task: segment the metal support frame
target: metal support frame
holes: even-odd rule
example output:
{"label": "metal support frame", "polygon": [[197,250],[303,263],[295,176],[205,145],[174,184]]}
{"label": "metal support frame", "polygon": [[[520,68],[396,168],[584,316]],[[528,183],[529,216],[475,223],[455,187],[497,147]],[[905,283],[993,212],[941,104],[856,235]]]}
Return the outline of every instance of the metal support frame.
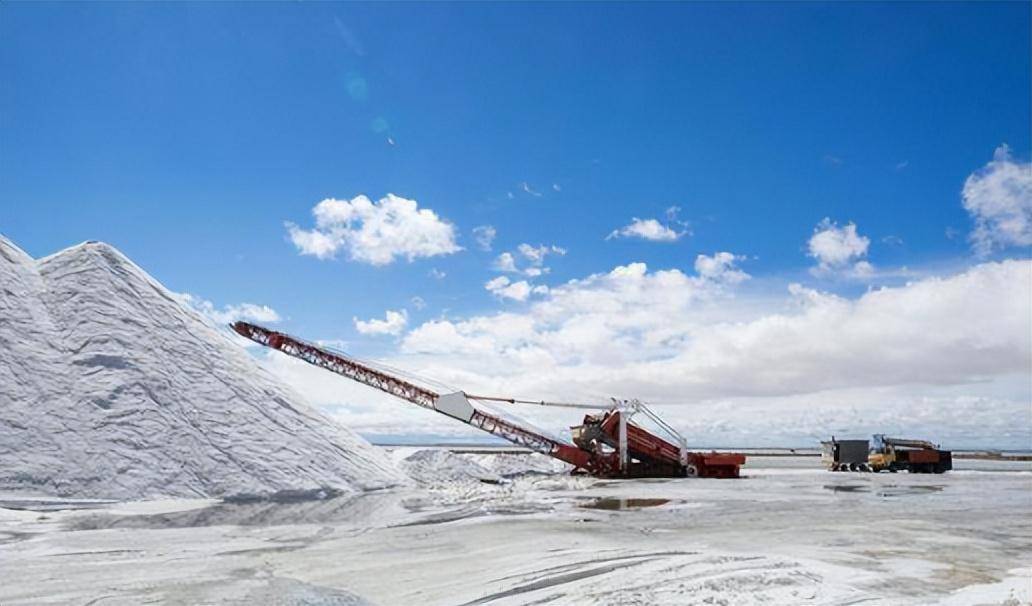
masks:
{"label": "metal support frame", "polygon": [[618,401],[614,399],[614,407],[622,410],[620,430],[622,451],[626,449],[626,436],[625,417],[629,419],[633,414],[641,413],[651,420],[662,430],[675,440],[679,448],[679,457],[682,465],[688,465],[688,451],[687,440],[680,433],[661,418],[644,403],[636,399],[632,400]]}

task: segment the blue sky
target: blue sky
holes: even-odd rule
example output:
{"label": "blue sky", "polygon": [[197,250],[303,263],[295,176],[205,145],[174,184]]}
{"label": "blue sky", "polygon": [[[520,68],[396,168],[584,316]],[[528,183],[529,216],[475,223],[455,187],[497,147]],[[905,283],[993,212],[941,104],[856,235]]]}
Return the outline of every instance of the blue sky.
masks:
{"label": "blue sky", "polygon": [[[551,288],[637,262],[694,276],[697,257],[729,250],[743,273],[741,305],[759,308],[789,283],[848,297],[930,275],[951,275],[987,261],[1029,258],[1022,236],[996,239],[988,254],[976,255],[971,239],[978,216],[962,204],[965,179],[988,165],[1004,142],[1020,177],[1030,156],[1030,7],[1029,3],[455,4],[212,3],[0,4],[0,231],[37,257],[88,239],[107,240],[172,289],[225,306],[248,302],[276,309],[283,328],[313,338],[342,340],[360,354],[389,355],[406,350],[402,335],[359,334],[353,319],[384,318],[386,310],[405,311],[408,331],[439,318],[467,319],[526,309],[540,294],[515,302],[487,291],[485,283],[500,276]],[[300,254],[284,223],[312,230],[312,208],[323,199],[382,198],[390,193],[413,201],[453,227],[456,251],[375,265],[351,258],[343,248],[331,260]],[[822,273],[810,239],[826,216],[838,231],[853,223],[864,250]],[[500,253],[515,252],[521,243],[563,248],[540,265],[550,272],[532,279],[491,269]],[[681,235],[669,242],[606,236],[635,219],[654,219]],[[490,250],[480,250],[471,231],[486,224],[497,230]],[[846,277],[859,261],[871,264],[865,280]]]}

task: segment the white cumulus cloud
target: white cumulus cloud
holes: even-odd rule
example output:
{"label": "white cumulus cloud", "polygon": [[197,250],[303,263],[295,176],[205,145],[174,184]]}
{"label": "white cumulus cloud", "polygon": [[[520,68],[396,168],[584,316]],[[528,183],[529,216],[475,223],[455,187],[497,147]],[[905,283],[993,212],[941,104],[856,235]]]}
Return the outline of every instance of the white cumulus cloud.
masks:
{"label": "white cumulus cloud", "polygon": [[534,246],[522,242],[517,248],[517,252],[525,262],[523,267],[519,267],[519,258],[511,252],[506,251],[498,255],[492,265],[492,269],[502,272],[522,274],[529,277],[539,277],[549,272],[550,268],[543,266],[548,255],[564,256],[567,251],[563,248],[553,245],[542,245]]}
{"label": "white cumulus cloud", "polygon": [[177,293],[177,297],[185,304],[201,314],[208,321],[220,327],[241,320],[262,323],[275,323],[281,320],[280,315],[273,309],[265,305],[249,303],[243,303],[231,305],[225,305],[221,308],[217,308],[211,301],[186,293]]}
{"label": "white cumulus cloud", "polygon": [[517,248],[520,254],[532,264],[535,266],[541,266],[547,255],[552,254],[560,256],[564,256],[567,251],[560,247],[554,245],[548,246],[544,245],[540,245],[536,247],[526,243],[522,243]]}
{"label": "white cumulus cloud", "polygon": [[695,271],[700,276],[718,282],[733,284],[741,282],[751,277],[736,267],[736,263],[746,257],[726,252],[718,252],[711,256],[698,255],[694,264]]}
{"label": "white cumulus cloud", "polygon": [[641,219],[634,216],[630,224],[611,232],[606,239],[623,238],[639,238],[651,241],[668,242],[675,241],[687,234],[687,230],[678,231],[653,219]]}
{"label": "white cumulus cloud", "polygon": [[492,266],[496,271],[515,273],[521,271],[517,268],[515,256],[510,252],[502,252],[495,260]]}
{"label": "white cumulus cloud", "polygon": [[[856,261],[866,255],[870,244],[870,239],[858,233],[856,224],[851,222],[841,227],[826,217],[815,227],[814,232],[808,242],[808,255],[817,260],[818,264],[812,273],[823,274],[848,269]],[[869,263],[865,263],[862,268],[854,268],[864,273],[868,273],[873,268]]]}
{"label": "white cumulus cloud", "polygon": [[500,298],[521,301],[526,301],[534,289],[528,282],[524,280],[513,282],[506,276],[499,276],[485,283],[485,289]]}
{"label": "white cumulus cloud", "polygon": [[316,227],[310,230],[303,229],[292,223],[286,223],[289,237],[300,253],[323,259],[334,257],[337,252],[343,250],[351,260],[377,265],[387,265],[400,256],[411,261],[418,258],[450,254],[463,249],[455,243],[455,226],[440,218],[432,209],[419,207],[416,201],[389,194],[375,202],[362,194],[350,200],[324,199],[312,209]]}
{"label": "white cumulus cloud", "polygon": [[404,330],[408,322],[407,310],[403,309],[399,311],[389,310],[385,311],[385,317],[383,320],[374,318],[366,321],[361,320],[356,317],[353,320],[356,330],[360,333],[366,335],[388,335],[397,336]]}
{"label": "white cumulus cloud", "polygon": [[970,238],[977,253],[984,255],[995,249],[1011,246],[1032,246],[1032,163],[1021,163],[1013,159],[1008,146],[1004,144],[995,150],[994,157],[986,166],[972,174],[965,181],[962,192],[963,205],[976,224]]}

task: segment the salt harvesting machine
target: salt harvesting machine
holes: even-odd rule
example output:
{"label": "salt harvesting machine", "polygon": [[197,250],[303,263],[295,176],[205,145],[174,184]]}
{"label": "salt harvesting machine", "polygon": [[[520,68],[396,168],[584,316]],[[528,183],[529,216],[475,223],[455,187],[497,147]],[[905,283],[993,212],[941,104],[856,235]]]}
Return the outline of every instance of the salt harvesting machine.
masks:
{"label": "salt harvesting machine", "polygon": [[[237,333],[255,342],[433,411],[437,412],[539,453],[561,460],[571,465],[574,473],[584,473],[600,477],[688,477],[737,478],[746,456],[737,453],[689,452],[685,439],[644,404],[636,400],[614,400],[608,410],[585,415],[582,425],[572,427],[572,444],[486,410],[478,403],[490,401],[513,404],[527,404],[599,410],[599,406],[471,395],[461,391],[441,393],[401,377],[399,371],[389,371],[317,345],[246,322],[236,322],[230,326]],[[675,442],[659,437],[631,420],[638,415],[651,421]]]}

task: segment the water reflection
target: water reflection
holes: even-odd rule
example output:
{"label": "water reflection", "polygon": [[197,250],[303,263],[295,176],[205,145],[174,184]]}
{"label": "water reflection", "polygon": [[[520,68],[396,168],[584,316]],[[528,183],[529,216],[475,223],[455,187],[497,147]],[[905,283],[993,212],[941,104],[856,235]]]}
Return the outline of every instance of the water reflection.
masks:
{"label": "water reflection", "polygon": [[580,504],[580,507],[585,508],[605,510],[631,510],[644,508],[661,506],[671,502],[671,499],[657,498],[623,498],[601,497],[592,499],[589,502]]}
{"label": "water reflection", "polygon": [[910,486],[898,485],[890,485],[876,486],[868,484],[830,484],[822,486],[826,490],[835,492],[854,493],[871,493],[881,497],[893,497],[910,496],[940,492],[946,487],[943,485],[914,485]]}

